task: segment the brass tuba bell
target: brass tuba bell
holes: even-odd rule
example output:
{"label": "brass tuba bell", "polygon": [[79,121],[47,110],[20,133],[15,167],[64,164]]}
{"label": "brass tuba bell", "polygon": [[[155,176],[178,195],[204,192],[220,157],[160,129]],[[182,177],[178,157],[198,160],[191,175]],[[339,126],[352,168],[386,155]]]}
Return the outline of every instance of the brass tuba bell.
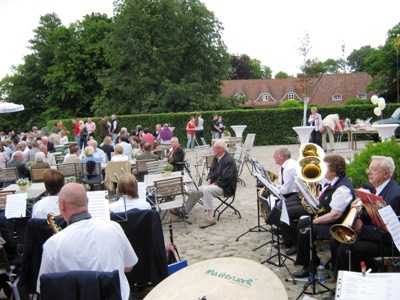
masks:
{"label": "brass tuba bell", "polygon": [[358,235],[353,229],[356,221],[359,215],[362,201],[361,201],[356,205],[352,206],[348,214],[342,223],[331,226],[330,230],[332,237],[341,243],[348,244],[352,244],[356,243],[358,239]]}

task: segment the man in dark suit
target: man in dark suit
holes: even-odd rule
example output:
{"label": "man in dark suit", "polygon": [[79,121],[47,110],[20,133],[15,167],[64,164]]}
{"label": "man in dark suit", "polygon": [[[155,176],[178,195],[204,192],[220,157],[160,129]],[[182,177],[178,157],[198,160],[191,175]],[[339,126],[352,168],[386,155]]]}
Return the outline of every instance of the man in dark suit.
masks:
{"label": "man in dark suit", "polygon": [[[17,168],[18,176],[20,178],[26,178],[30,179],[30,171],[29,169],[24,162],[24,156],[22,152],[21,151],[18,151],[14,152],[11,159],[7,164],[7,168]],[[6,186],[15,182],[12,182],[5,185]]]}
{"label": "man in dark suit", "polygon": [[169,155],[167,161],[174,167],[174,171],[182,171],[184,167],[183,162],[184,164],[185,152],[181,146],[180,147],[179,141],[177,137],[172,137],[171,140],[172,150]]}
{"label": "man in dark suit", "polygon": [[[355,224],[354,229],[358,235],[359,239],[356,243],[351,245],[341,244],[332,238],[331,241],[331,249],[333,262],[337,261],[334,267],[335,273],[339,270],[349,270],[349,251],[351,251],[351,271],[361,272],[360,262],[364,261],[369,269],[370,266],[374,271],[374,266],[373,257],[400,255],[395,246],[393,247],[390,234],[385,231],[372,222],[371,218],[364,210]],[[394,160],[390,157],[380,156],[372,156],[368,171],[368,176],[370,184],[376,189],[372,192],[382,197],[386,203],[392,207],[396,215],[400,214],[400,185],[392,179],[395,168]],[[352,202],[353,206],[361,200],[357,199]]]}
{"label": "man in dark suit", "polygon": [[[207,179],[207,185],[199,187],[199,190],[193,190],[188,198],[185,208],[186,213],[190,212],[201,197],[203,197],[203,206],[207,213],[207,218],[199,224],[199,228],[204,228],[217,224],[213,217],[214,212],[212,198],[214,197],[223,196],[227,197],[235,195],[238,177],[236,162],[226,149],[227,149],[226,143],[222,140],[218,140],[214,143],[213,150],[214,157]],[[172,211],[173,213],[177,211]]]}
{"label": "man in dark suit", "polygon": [[151,152],[152,148],[151,144],[149,142],[145,142],[143,147],[144,151],[145,152],[139,155],[138,155],[136,159],[139,160],[159,160],[159,156]]}
{"label": "man in dark suit", "polygon": [[55,148],[53,143],[49,141],[47,136],[43,136],[41,139],[42,143],[47,147],[48,152],[52,153],[55,152]]}

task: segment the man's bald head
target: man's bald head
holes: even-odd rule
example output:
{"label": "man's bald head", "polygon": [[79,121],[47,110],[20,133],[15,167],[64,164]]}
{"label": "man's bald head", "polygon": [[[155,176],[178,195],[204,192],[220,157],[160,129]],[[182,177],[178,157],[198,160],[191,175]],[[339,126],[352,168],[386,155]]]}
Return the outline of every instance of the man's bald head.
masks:
{"label": "man's bald head", "polygon": [[84,186],[80,184],[76,183],[69,183],[64,186],[61,190],[59,194],[60,211],[62,212],[63,216],[68,223],[70,218],[73,215],[88,211],[88,198]]}

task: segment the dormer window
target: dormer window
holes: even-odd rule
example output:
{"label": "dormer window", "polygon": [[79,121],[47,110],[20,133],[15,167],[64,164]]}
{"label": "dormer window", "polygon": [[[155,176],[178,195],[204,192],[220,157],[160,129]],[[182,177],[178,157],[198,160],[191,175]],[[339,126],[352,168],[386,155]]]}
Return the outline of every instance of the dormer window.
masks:
{"label": "dormer window", "polygon": [[367,94],[365,93],[359,93],[361,94],[357,94],[357,98],[362,99],[367,99]]}
{"label": "dormer window", "polygon": [[262,97],[262,101],[265,102],[269,101],[269,96],[267,94],[263,94]]}
{"label": "dormer window", "polygon": [[336,94],[332,96],[332,100],[335,101],[341,101],[342,99],[342,95],[340,94]]}

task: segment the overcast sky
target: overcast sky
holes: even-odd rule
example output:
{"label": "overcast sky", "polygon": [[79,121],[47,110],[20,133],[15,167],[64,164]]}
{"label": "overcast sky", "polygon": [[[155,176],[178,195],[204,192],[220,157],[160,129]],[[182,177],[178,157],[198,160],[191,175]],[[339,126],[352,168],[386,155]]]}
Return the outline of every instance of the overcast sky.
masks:
{"label": "overcast sky", "polygon": [[[298,51],[299,41],[304,39],[305,33],[309,34],[312,47],[309,56],[324,61],[329,58],[337,59],[342,57],[342,44],[345,43],[345,54],[346,58],[353,50],[366,45],[377,47],[385,43],[388,31],[400,22],[399,9],[400,5],[398,0],[368,1],[335,0],[337,1],[297,0],[276,1],[258,0],[203,0],[208,9],[214,12],[216,17],[224,25],[223,39],[230,53],[237,54],[247,54],[252,58],[260,60],[262,64],[270,67],[275,74],[281,70],[291,75],[296,75],[302,62],[302,58]],[[22,63],[23,56],[29,53],[28,40],[33,38],[33,31],[39,24],[39,17],[47,13],[55,12],[66,26],[92,12],[106,13],[111,18],[113,0],[0,0],[0,22],[1,42],[0,51],[0,79],[11,72],[9,67]]]}

